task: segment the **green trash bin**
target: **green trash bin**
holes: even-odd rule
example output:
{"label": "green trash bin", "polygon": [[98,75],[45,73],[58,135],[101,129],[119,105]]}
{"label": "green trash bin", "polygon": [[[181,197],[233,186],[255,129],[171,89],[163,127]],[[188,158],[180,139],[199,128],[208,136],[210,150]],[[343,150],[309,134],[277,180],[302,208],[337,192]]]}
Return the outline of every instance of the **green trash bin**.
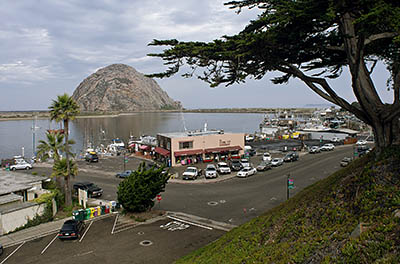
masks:
{"label": "green trash bin", "polygon": [[85,210],[85,220],[91,219],[90,218],[91,210],[88,208],[86,209]]}
{"label": "green trash bin", "polygon": [[106,211],[106,206],[105,205],[101,205],[101,215],[102,215],[106,214],[105,209]]}
{"label": "green trash bin", "polygon": [[80,215],[78,210],[74,210],[72,213],[74,219],[78,221],[80,221]]}
{"label": "green trash bin", "polygon": [[85,216],[86,210],[82,209],[80,209],[79,212],[79,220],[81,221],[85,220]]}

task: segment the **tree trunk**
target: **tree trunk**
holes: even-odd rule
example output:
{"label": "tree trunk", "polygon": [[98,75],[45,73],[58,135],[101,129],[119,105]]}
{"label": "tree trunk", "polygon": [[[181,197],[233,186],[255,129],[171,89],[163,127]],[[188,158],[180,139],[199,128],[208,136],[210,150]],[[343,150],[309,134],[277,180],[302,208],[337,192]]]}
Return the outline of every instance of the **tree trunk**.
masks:
{"label": "tree trunk", "polygon": [[375,147],[378,154],[380,154],[384,148],[390,147],[391,146],[400,144],[399,122],[398,117],[394,119],[389,121],[381,121],[375,122],[372,124],[373,134],[374,132]]}
{"label": "tree trunk", "polygon": [[64,181],[65,201],[65,206],[71,206],[72,204],[72,199],[70,181],[70,172],[69,153],[69,146],[68,142],[69,138],[69,125],[68,120],[65,119],[64,122],[65,143],[66,158],[67,168],[67,176],[64,177]]}

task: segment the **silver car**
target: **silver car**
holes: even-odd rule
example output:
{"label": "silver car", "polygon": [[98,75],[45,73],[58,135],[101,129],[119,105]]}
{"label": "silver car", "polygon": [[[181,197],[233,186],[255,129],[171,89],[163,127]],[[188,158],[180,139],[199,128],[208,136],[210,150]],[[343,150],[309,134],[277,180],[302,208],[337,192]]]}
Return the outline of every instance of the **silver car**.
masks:
{"label": "silver car", "polygon": [[210,164],[208,164],[205,170],[205,178],[216,178],[217,176],[217,170],[215,166],[216,165]]}

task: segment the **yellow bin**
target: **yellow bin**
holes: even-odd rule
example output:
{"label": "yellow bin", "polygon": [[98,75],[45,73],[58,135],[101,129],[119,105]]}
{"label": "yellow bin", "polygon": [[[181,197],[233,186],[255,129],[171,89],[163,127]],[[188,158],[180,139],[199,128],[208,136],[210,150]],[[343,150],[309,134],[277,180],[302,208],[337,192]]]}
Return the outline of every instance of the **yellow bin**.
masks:
{"label": "yellow bin", "polygon": [[96,215],[94,215],[97,210],[95,209],[97,208],[90,208],[90,218],[92,218]]}
{"label": "yellow bin", "polygon": [[97,212],[97,216],[100,216],[101,214],[101,206],[97,206],[96,208]]}

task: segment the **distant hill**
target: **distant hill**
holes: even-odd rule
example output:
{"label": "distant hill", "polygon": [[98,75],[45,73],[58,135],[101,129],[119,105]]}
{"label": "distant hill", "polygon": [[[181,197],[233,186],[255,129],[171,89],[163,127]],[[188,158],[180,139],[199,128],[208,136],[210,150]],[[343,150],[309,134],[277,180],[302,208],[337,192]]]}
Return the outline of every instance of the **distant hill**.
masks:
{"label": "distant hill", "polygon": [[101,69],[94,73],[81,82],[72,95],[73,99],[79,104],[82,112],[128,112],[148,110],[176,110],[182,108],[181,103],[170,98],[166,92],[162,90],[154,80],[143,75],[130,66],[122,64],[113,64]]}

